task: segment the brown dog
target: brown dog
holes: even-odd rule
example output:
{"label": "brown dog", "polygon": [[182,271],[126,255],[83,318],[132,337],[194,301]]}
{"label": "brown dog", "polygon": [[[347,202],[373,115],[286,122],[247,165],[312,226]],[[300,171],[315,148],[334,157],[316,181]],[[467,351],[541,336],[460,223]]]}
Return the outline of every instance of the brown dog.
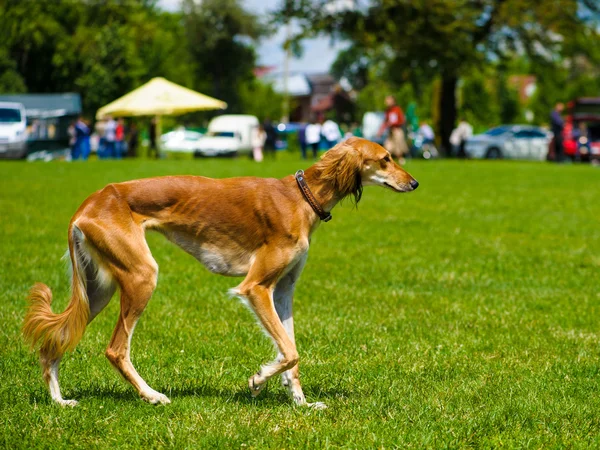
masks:
{"label": "brown dog", "polygon": [[306,170],[279,180],[248,177],[225,179],[215,179],[193,176],[175,176],[145,179],[109,185],[89,197],[73,216],[68,229],[69,250],[73,273],[71,302],[64,312],[55,315],[50,308],[52,293],[46,285],[38,283],[30,290],[30,306],[24,321],[24,336],[33,345],[40,343],[40,359],[44,377],[53,399],[61,405],[76,405],[76,400],[62,400],[58,380],[59,363],[64,353],[74,348],[81,338],[87,325],[107,305],[118,285],[121,297],[121,312],[106,354],[111,363],[135,388],[143,399],[153,404],[170,402],[166,396],[149,387],[136,371],[130,360],[130,344],[135,326],[156,287],[158,268],[145,240],[146,229],[158,231],[203,263],[212,272],[229,276],[246,276],[241,284],[230,291],[246,302],[276,346],[279,356],[248,380],[253,397],[258,395],[270,377],[280,374],[295,404],[324,407],[322,403],[307,403],[299,382],[298,355],[295,344],[292,308],[294,288],[306,261],[311,236],[322,220],[330,220],[329,212],[340,200],[352,194],[357,202],[365,185],[381,185],[397,192],[413,191],[419,184],[392,160],[388,152],[379,145],[360,138],[352,138],[327,151],[321,160]]}

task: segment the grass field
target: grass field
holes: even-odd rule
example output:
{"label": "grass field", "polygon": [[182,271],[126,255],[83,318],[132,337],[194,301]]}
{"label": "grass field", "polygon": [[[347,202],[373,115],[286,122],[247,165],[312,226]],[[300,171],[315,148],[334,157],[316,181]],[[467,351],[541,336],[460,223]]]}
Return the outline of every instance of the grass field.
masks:
{"label": "grass field", "polygon": [[240,280],[214,276],[159,235],[149,235],[150,247],[161,268],[157,290],[137,328],[132,351],[134,365],[151,386],[169,396],[173,404],[160,408],[143,403],[112,369],[103,354],[118,314],[118,298],[91,324],[78,348],[62,360],[61,377],[63,396],[81,401],[77,408],[61,408],[52,404],[41,379],[37,357],[22,344],[20,330],[28,287],[41,280],[53,288],[55,312],[67,306],[68,281],[62,256],[66,248],[66,230],[70,217],[88,194],[110,182],[167,174],[197,174],[220,177],[252,174],[281,177],[307,165],[288,159],[258,165],[246,160],[140,161],[73,163],[0,163],[0,448],[204,447],[209,448],[455,448],[460,447],[577,448],[600,447],[600,336],[598,316],[600,305],[600,170],[585,166],[556,166],[543,163],[424,161],[409,162],[407,168],[422,184],[414,194],[399,195],[377,188],[367,188],[357,211],[348,203],[333,210],[334,221],[322,225],[313,237],[309,260],[296,292],[295,314],[303,387],[309,401],[323,401],[330,407],[322,412],[294,407],[276,379],[257,401],[250,398],[246,379],[275,354],[246,308],[225,293]]}

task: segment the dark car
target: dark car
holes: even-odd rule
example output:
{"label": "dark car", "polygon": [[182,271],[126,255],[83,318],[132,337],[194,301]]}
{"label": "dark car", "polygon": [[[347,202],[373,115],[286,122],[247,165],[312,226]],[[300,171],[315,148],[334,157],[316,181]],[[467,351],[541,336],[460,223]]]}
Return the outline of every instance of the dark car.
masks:
{"label": "dark car", "polygon": [[574,161],[600,161],[600,97],[594,98],[580,98],[572,101],[567,104],[567,110],[563,132],[563,147],[564,155]]}

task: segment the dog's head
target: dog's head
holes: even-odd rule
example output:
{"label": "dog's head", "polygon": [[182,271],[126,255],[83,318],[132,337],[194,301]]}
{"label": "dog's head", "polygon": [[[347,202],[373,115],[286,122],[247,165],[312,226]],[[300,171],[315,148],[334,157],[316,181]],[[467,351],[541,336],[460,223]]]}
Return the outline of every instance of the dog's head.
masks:
{"label": "dog's head", "polygon": [[411,175],[394,162],[390,154],[380,145],[365,139],[352,137],[334,147],[325,153],[318,164],[322,178],[330,180],[341,197],[353,194],[357,203],[360,199],[362,192],[362,186],[377,185],[386,187],[396,192],[409,192],[415,190],[419,184]]}

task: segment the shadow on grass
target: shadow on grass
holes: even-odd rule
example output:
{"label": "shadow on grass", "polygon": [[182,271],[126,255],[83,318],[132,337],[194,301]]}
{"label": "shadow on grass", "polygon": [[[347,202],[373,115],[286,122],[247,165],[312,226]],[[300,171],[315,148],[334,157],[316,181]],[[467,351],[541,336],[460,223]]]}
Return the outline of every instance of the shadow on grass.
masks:
{"label": "shadow on grass", "polygon": [[[208,385],[200,385],[196,386],[182,386],[170,388],[156,389],[169,397],[172,402],[182,399],[195,397],[210,398],[218,398],[227,403],[235,403],[243,405],[253,405],[259,407],[272,407],[279,404],[287,404],[291,401],[285,390],[278,386],[274,389],[267,386],[258,398],[252,398],[248,388],[242,387],[235,389],[220,388]],[[81,401],[87,399],[110,399],[129,403],[139,401],[139,397],[133,388],[124,390],[113,386],[105,386],[92,385],[81,388],[69,389],[63,393],[64,398]],[[317,386],[308,385],[303,388],[308,401],[322,401],[334,398],[345,398],[349,397],[349,392],[340,388],[330,389],[322,389]],[[30,404],[39,403],[52,404],[49,393],[36,390],[30,394],[29,399]]]}

